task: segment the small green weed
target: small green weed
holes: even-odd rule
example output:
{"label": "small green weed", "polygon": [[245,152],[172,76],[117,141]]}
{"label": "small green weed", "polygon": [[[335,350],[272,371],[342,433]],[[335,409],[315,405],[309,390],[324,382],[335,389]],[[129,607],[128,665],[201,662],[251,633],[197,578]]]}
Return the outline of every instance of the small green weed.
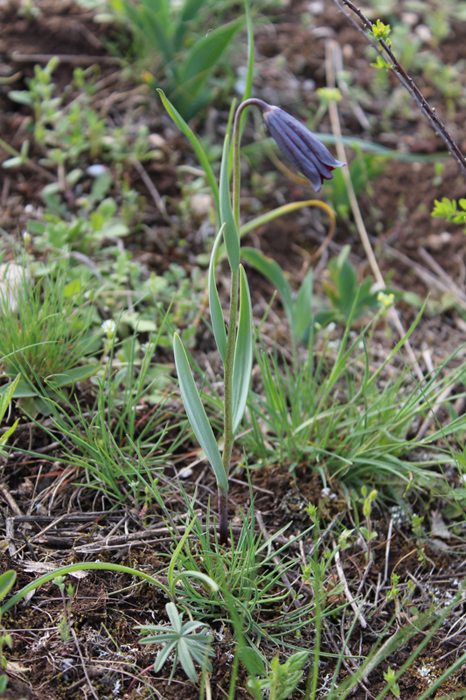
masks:
{"label": "small green weed", "polygon": [[[172,666],[170,681],[173,676],[178,659],[190,681],[197,682],[197,675],[194,665],[194,660],[204,669],[211,672],[212,666],[207,657],[215,655],[211,645],[215,637],[207,632],[209,628],[207,624],[193,620],[183,623],[183,613],[179,613],[175,604],[171,602],[166,604],[166,610],[171,626],[157,625],[142,625],[135,627],[146,635],[140,640],[142,644],[162,644],[163,648],[159,652],[154,665],[154,672],[157,673],[164,665],[171,653],[175,651],[175,659]],[[202,629],[201,633],[196,631]]]}
{"label": "small green weed", "polygon": [[[10,91],[9,96],[12,101],[31,107],[34,113],[34,138],[37,144],[47,149],[44,164],[62,168],[76,165],[85,154],[92,160],[99,158],[105,161],[120,164],[120,169],[133,158],[144,160],[152,158],[155,153],[149,149],[148,132],[147,127],[141,127],[135,137],[131,133],[132,129],[127,126],[123,128],[111,128],[92,106],[91,100],[98,88],[93,69],[85,71],[79,68],[75,69],[72,82],[61,95],[55,97],[56,87],[52,80],[52,75],[59,62],[58,57],[53,57],[45,67],[35,66],[33,78],[25,80],[29,90],[17,91]],[[19,163],[6,160],[2,167],[11,167]],[[74,89],[78,89],[79,93],[74,99],[67,101]]]}

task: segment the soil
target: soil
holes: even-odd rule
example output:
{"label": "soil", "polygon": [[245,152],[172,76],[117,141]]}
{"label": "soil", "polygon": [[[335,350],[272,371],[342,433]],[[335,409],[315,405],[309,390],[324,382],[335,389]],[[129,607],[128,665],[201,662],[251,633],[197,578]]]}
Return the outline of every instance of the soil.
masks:
{"label": "soil", "polygon": [[[52,580],[5,614],[1,622],[12,636],[12,649],[5,649],[9,686],[1,697],[11,700],[71,700],[79,698],[150,698],[194,700],[200,692],[178,667],[170,680],[170,663],[154,674],[155,648],[141,645],[135,625],[168,622],[164,592],[146,583],[139,585],[127,574],[89,570],[72,579],[74,591],[69,608]],[[156,504],[143,512],[129,507],[116,509],[110,500],[76,485],[77,473],[60,462],[60,455],[43,435],[23,418],[15,446],[48,452],[45,460],[12,453],[2,467],[0,573],[14,568],[18,575],[14,591],[60,565],[97,560],[118,563],[163,577],[174,540]],[[428,610],[433,598],[448,602],[464,578],[464,551],[459,540],[415,537],[409,523],[394,520],[388,509],[379,507],[373,523],[378,533],[371,557],[358,544],[342,552],[341,565],[350,598],[367,595],[367,606],[349,634],[353,613],[342,593],[330,594],[340,578],[335,567],[327,581],[327,615],[324,623],[317,698],[323,698],[343,643],[351,650],[340,671],[340,681],[352,674],[378,638],[384,642],[420,611]],[[435,200],[465,196],[465,183],[456,163],[445,158],[442,173],[431,160],[391,161],[357,196],[382,274],[396,287],[444,302],[446,285],[466,294],[466,238],[461,228],[430,216]],[[68,0],[38,0],[41,15],[34,19],[20,18],[16,2],[0,2],[0,77],[17,76],[7,85],[0,83],[0,137],[18,151],[30,132],[31,110],[10,101],[7,92],[24,88],[36,62],[45,64],[52,53],[63,56],[54,78],[59,91],[69,84],[75,65],[96,65],[107,86],[96,98],[95,108],[104,108],[116,123],[133,105],[135,85],[105,48],[118,35],[114,27],[95,24],[92,13]],[[336,39],[356,87],[370,91],[373,77],[365,38],[330,2],[292,0],[285,10],[277,10],[272,22],[257,26],[255,91],[257,96],[287,108],[318,104],[314,91],[306,90],[306,81],[325,88],[326,41]],[[318,477],[303,468],[291,476],[285,463],[250,472],[256,507],[269,534],[288,526],[287,537],[305,531],[311,524],[305,509],[309,502],[319,506],[327,526],[339,520],[350,530],[356,523],[343,488],[333,483],[331,498]],[[178,245],[136,169],[127,173],[131,184],[147,199],[144,230],[125,239],[125,245],[144,268],[162,275],[172,261],[182,265],[189,274],[196,265],[196,255],[204,250],[194,216],[179,224],[184,245]],[[392,117],[390,134],[380,125],[388,97],[362,105],[367,117],[373,118],[370,130],[361,125],[360,112],[346,99],[339,108],[343,133],[412,155],[433,156],[446,150],[414,105]],[[310,258],[326,237],[327,222],[320,210],[306,210],[259,229],[247,241],[275,259],[297,283],[304,278]],[[403,700],[417,700],[464,650],[465,636],[462,606],[455,608],[402,677],[399,689]],[[138,104],[144,108],[141,120],[164,139],[165,157],[145,167],[161,197],[181,201],[178,164],[197,165],[191,149],[160,109],[152,92],[138,85]],[[25,229],[32,208],[41,207],[40,191],[56,174],[25,165],[11,170],[0,169],[0,226],[7,235],[18,236]],[[427,316],[410,339],[417,351],[428,349],[434,367],[465,342],[465,307],[455,301],[443,313]],[[231,630],[220,619],[210,620],[217,637],[207,691],[214,700],[228,697],[234,653]],[[403,643],[356,687],[351,698],[374,698],[385,687],[385,671],[400,668],[425,637],[422,632]],[[420,74],[415,80],[466,151],[464,91],[452,110],[447,108],[441,95]],[[352,217],[340,218],[329,251],[332,256],[348,243],[360,278],[371,273]],[[309,188],[278,174],[272,184],[261,181],[265,206],[311,197]],[[454,22],[449,39],[433,49],[450,66],[466,56],[466,23]],[[250,504],[247,476],[240,468],[232,481],[230,511],[234,528],[240,527],[239,512]],[[195,491],[204,510],[216,482],[206,467],[198,464],[184,486],[189,495]],[[220,138],[229,106],[221,102],[194,125]],[[409,608],[387,598],[393,571],[414,584]],[[274,290],[253,270],[248,271],[255,311],[264,311]],[[466,665],[460,667],[433,695],[450,698],[466,689]],[[301,566],[297,563],[287,572],[294,592],[311,601],[313,592],[302,583]],[[250,168],[245,176],[242,211],[253,213],[255,196]],[[304,562],[314,546],[307,536],[290,548],[293,556]],[[235,699],[249,698],[246,671],[240,666]],[[312,649],[315,639],[311,623],[301,629],[300,644]],[[418,310],[401,301],[402,321],[409,325]],[[179,455],[179,467],[191,463],[194,452]],[[323,544],[332,549],[333,535],[331,529],[323,533]],[[34,164],[44,155],[34,145],[29,156]],[[261,646],[271,659],[277,650],[264,640]],[[180,491],[173,487],[173,513],[181,501]],[[272,311],[282,325],[283,312],[277,302]],[[198,336],[202,351],[209,352],[208,341]],[[318,129],[331,132],[327,116]],[[316,273],[317,291],[326,272]],[[303,682],[292,698],[303,697]],[[273,593],[287,591],[278,581]],[[72,633],[66,627],[66,618],[73,620]],[[390,74],[391,88],[397,89],[396,79]],[[11,157],[0,148],[1,161]]]}

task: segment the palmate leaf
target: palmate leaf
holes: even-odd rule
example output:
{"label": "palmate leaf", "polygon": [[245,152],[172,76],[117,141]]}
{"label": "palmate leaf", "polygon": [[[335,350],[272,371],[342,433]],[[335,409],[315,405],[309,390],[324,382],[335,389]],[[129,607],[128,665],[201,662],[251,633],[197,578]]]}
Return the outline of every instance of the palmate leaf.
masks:
{"label": "palmate leaf", "polygon": [[[166,610],[172,627],[157,625],[146,625],[136,626],[139,630],[150,633],[139,641],[144,644],[165,644],[157,657],[154,667],[155,672],[161,669],[173,649],[176,651],[176,656],[179,660],[186,674],[193,682],[197,682],[197,676],[193,661],[193,659],[210,671],[212,667],[207,657],[213,655],[211,644],[213,640],[213,636],[207,633],[208,625],[202,622],[190,621],[183,624],[183,613],[179,613],[175,604],[171,602],[166,604]],[[198,628],[204,628],[202,633],[192,634]],[[174,670],[173,666],[172,675]]]}
{"label": "palmate leaf", "polygon": [[218,486],[224,491],[228,492],[228,479],[222,461],[219,449],[193,379],[187,356],[178,334],[174,333],[173,348],[181,393],[188,418],[198,441],[206,456],[215,474]]}
{"label": "palmate leaf", "polygon": [[235,350],[233,376],[233,395],[232,399],[233,409],[233,418],[232,422],[233,434],[235,434],[242,419],[246,405],[248,395],[251,376],[253,355],[253,339],[252,308],[247,278],[243,266],[240,264],[240,305],[238,331]]}
{"label": "palmate leaf", "polygon": [[217,257],[217,252],[224,233],[225,224],[223,224],[215,240],[211,255],[208,280],[209,290],[209,303],[214,335],[219,352],[224,364],[225,362],[227,347],[227,338],[222,309],[215,280],[215,272]]}

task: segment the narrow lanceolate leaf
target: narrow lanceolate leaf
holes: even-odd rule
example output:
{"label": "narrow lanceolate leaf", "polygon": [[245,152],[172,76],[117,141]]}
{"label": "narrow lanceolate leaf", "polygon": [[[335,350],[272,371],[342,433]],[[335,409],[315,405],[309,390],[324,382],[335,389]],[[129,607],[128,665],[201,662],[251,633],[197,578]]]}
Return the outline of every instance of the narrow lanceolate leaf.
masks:
{"label": "narrow lanceolate leaf", "polygon": [[198,96],[209,76],[213,71],[220,58],[244,22],[243,18],[242,17],[229,23],[224,24],[208,32],[194,43],[189,51],[180,69],[179,75],[180,79],[180,94],[185,93],[192,101]]}
{"label": "narrow lanceolate leaf", "polygon": [[167,98],[162,90],[158,88],[157,90],[167,112],[182,132],[190,141],[194,149],[200,163],[205,173],[215,199],[218,217],[220,212],[218,187],[216,179],[206,154],[201,144],[194,133],[183,118]]}
{"label": "narrow lanceolate leaf", "polygon": [[215,280],[215,275],[217,252],[222,238],[225,225],[222,226],[216,238],[213,248],[210,261],[208,282],[209,286],[209,304],[213,330],[218,349],[223,362],[225,362],[227,347],[227,339],[222,309]]}
{"label": "narrow lanceolate leaf", "polygon": [[197,682],[197,676],[192,658],[189,649],[187,641],[183,637],[178,640],[177,650],[180,662],[186,674],[193,682]]}
{"label": "narrow lanceolate leaf", "polygon": [[236,226],[232,209],[230,194],[229,177],[229,135],[227,134],[224,144],[220,175],[220,186],[219,190],[220,202],[220,214],[222,224],[225,224],[224,237],[228,257],[231,269],[235,271],[239,268],[240,252],[239,232]]}
{"label": "narrow lanceolate leaf", "polygon": [[235,434],[238,428],[243,416],[248,396],[252,368],[253,344],[252,308],[247,278],[242,264],[240,267],[240,305],[238,331],[235,350],[233,376],[233,434]]}
{"label": "narrow lanceolate leaf", "polygon": [[175,332],[173,343],[175,362],[178,375],[181,393],[188,418],[198,441],[206,456],[215,474],[218,485],[223,491],[228,491],[228,481],[216,441],[193,379],[187,356],[179,336]]}

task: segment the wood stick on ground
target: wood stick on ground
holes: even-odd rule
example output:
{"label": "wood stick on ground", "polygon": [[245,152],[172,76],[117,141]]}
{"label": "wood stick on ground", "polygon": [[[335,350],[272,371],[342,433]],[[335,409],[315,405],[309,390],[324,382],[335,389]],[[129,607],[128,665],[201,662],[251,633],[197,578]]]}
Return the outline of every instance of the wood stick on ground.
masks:
{"label": "wood stick on ground", "polygon": [[[371,246],[354,190],[348,166],[342,170],[348,195],[358,231],[371,268],[375,278],[382,290],[386,287],[384,279],[381,273]],[[337,104],[333,100],[329,106],[329,111],[333,133],[338,140],[336,145],[338,157],[341,161],[346,161],[345,148],[343,144]],[[339,44],[333,40],[327,40],[326,45],[326,66],[327,84],[329,88],[335,88],[334,57],[336,52],[342,52]],[[411,364],[420,382],[425,379],[410,343],[407,339],[404,345]],[[387,310],[387,316],[396,329],[401,338],[407,334],[395,308],[390,306]]]}
{"label": "wood stick on ground", "polygon": [[22,512],[17,504],[14,498],[5,486],[4,484],[0,484],[0,493],[1,493],[13,512],[15,516],[20,517],[24,514]]}
{"label": "wood stick on ground", "polygon": [[76,633],[72,626],[70,626],[70,631],[73,637],[75,644],[81,663],[82,668],[88,685],[89,689],[96,700],[100,700],[99,699],[93,685],[92,684],[89,676],[87,670],[83,656],[80,647]]}
{"label": "wood stick on ground", "polygon": [[433,257],[428,252],[428,251],[421,247],[419,253],[424,262],[430,267],[433,272],[445,282],[453,294],[465,304],[466,304],[466,294],[454,281]]}
{"label": "wood stick on ground", "polygon": [[401,252],[382,241],[381,243],[384,249],[393,257],[412,269],[417,276],[426,286],[429,289],[433,287],[437,288],[442,294],[449,293],[454,296],[458,304],[464,309],[466,309],[466,303],[464,300],[465,295],[462,291],[461,296],[457,296],[454,287],[452,288],[449,284],[430,272],[424,267]]}
{"label": "wood stick on ground", "polygon": [[[67,63],[78,66],[87,66],[98,63],[105,64],[121,64],[121,59],[109,56],[94,56],[65,54],[60,54],[58,57],[61,63]],[[47,64],[52,58],[57,56],[54,54],[36,54],[22,53],[14,50],[9,57],[13,63],[39,63]]]}
{"label": "wood stick on ground", "polygon": [[150,194],[155,204],[165,221],[172,227],[173,224],[167,212],[162,198],[140,161],[135,158],[131,161],[140,175]]}
{"label": "wood stick on ground", "polygon": [[343,586],[345,595],[359,621],[360,624],[364,629],[367,628],[367,622],[361,612],[361,606],[358,606],[351,593],[349,589],[341,562],[340,554],[338,549],[335,543],[333,543],[335,551],[335,562],[338,575],[339,579]]}

